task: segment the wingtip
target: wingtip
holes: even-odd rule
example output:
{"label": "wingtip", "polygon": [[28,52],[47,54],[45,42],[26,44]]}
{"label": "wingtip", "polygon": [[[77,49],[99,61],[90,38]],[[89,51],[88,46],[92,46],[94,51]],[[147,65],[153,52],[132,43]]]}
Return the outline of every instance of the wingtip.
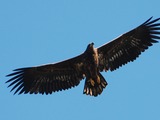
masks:
{"label": "wingtip", "polygon": [[30,68],[31,67],[26,67],[24,68],[19,68],[12,70],[15,71],[22,71]]}
{"label": "wingtip", "polygon": [[153,17],[152,15],[150,18],[146,20],[143,24],[145,24],[149,22]]}
{"label": "wingtip", "polygon": [[[143,23],[143,25],[150,25],[150,24],[154,23],[160,20],[160,17],[159,18],[153,19],[153,16],[151,17]],[[153,20],[152,19],[153,19]]]}
{"label": "wingtip", "polygon": [[14,72],[7,75],[5,76],[8,77],[21,73],[25,70],[29,69],[31,67],[28,67],[24,68],[18,68],[13,70]]}

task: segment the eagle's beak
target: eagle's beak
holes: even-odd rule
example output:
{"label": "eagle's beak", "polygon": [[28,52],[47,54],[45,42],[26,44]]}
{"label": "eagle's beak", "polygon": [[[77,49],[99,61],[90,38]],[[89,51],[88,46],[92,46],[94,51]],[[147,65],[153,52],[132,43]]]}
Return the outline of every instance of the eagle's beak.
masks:
{"label": "eagle's beak", "polygon": [[93,41],[90,45],[94,46],[92,45],[94,45]]}

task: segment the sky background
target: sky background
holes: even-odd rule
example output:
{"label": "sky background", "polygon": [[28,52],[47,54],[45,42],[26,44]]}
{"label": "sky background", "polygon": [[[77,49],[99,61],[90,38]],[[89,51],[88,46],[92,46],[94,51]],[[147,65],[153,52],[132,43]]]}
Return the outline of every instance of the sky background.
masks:
{"label": "sky background", "polygon": [[113,72],[102,73],[108,82],[109,84],[100,96],[94,97],[83,95],[84,80],[76,87],[62,92],[58,92],[51,95],[13,95],[13,92],[10,92],[11,88],[7,88],[8,84],[4,83],[10,78],[4,77],[8,74],[11,73],[13,69],[17,68],[33,66],[61,61],[75,56],[81,54],[86,48],[89,43],[94,42],[96,47],[98,47],[105,43],[138,26],[152,16],[156,18],[160,17],[160,0],[109,0],[30,0],[1,0],[0,3],[0,55],[1,56],[0,63],[0,119],[3,120],[137,120],[160,120],[160,71],[160,44],[156,44],[144,53],[135,61],[124,66]]}

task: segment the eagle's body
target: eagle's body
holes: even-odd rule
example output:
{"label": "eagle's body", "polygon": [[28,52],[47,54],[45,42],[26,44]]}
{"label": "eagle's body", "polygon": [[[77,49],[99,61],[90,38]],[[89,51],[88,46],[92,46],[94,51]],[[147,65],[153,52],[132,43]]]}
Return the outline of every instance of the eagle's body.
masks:
{"label": "eagle's body", "polygon": [[105,71],[111,70],[112,71],[117,69],[121,66],[126,64],[131,61],[133,61],[143,52],[155,43],[160,39],[160,23],[156,23],[160,18],[153,20],[151,18],[139,26],[132,30],[124,34],[110,42],[98,48],[94,48],[93,43],[88,45],[86,50],[81,54],[73,58],[60,62],[52,64],[43,65],[34,67],[22,68],[14,70],[14,72],[6,76],[14,76],[6,82],[11,82],[9,87],[13,85],[11,91],[15,89],[15,93],[19,93],[20,94],[25,93],[30,93],[50,94],[57,91],[65,90],[78,85],[82,79],[86,78],[85,82],[84,89],[83,93],[88,95],[95,96],[100,95],[105,87],[107,86],[107,82],[101,74],[100,72]]}
{"label": "eagle's body", "polygon": [[102,92],[104,87],[106,87],[107,83],[103,77],[100,73],[98,68],[99,62],[97,49],[93,47],[94,44],[92,43],[88,45],[86,51],[84,53],[84,60],[83,64],[84,74],[86,77],[86,79],[84,89],[84,93],[88,95],[88,94],[96,96]]}

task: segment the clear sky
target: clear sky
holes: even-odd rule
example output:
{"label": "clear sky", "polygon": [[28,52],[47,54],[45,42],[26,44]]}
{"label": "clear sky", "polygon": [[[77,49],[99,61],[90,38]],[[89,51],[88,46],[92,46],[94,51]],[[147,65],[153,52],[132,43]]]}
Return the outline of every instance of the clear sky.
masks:
{"label": "clear sky", "polygon": [[156,44],[144,53],[135,61],[124,66],[113,72],[102,73],[109,84],[100,96],[94,97],[83,95],[84,80],[76,87],[62,92],[58,92],[51,95],[13,95],[13,92],[9,92],[11,88],[7,88],[8,84],[4,83],[10,78],[4,77],[8,74],[11,73],[13,69],[21,67],[26,67],[39,65],[56,62],[70,58],[80,54],[85,50],[87,45],[91,42],[95,42],[95,47],[98,47],[124,33],[139,25],[152,16],[156,18],[160,17],[160,0],[109,0],[29,0],[0,0],[0,39],[1,43],[0,52],[1,57],[0,64],[0,120],[152,120],[160,120],[160,44]]}

